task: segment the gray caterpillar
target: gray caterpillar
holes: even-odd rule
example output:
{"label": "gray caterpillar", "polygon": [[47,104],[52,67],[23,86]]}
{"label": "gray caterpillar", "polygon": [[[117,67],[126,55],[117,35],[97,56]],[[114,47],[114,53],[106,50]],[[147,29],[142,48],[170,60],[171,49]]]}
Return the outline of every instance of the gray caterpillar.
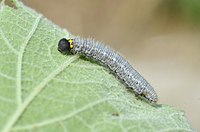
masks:
{"label": "gray caterpillar", "polygon": [[118,78],[124,82],[128,87],[134,91],[136,95],[139,95],[144,97],[149,101],[153,103],[157,103],[158,99],[157,95],[153,88],[126,60],[121,56],[117,53],[111,49],[105,46],[100,42],[96,42],[95,40],[90,38],[86,39],[82,39],[82,38],[77,37],[73,39],[68,39],[63,38],[59,41],[58,46],[58,50],[63,54],[79,54],[93,59],[98,61],[109,68],[117,77]]}

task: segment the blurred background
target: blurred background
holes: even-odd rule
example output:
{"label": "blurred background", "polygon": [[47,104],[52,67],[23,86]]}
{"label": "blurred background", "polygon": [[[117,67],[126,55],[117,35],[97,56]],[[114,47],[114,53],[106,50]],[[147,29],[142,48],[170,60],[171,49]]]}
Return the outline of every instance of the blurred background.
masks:
{"label": "blurred background", "polygon": [[74,35],[79,35],[83,37],[93,37],[104,42],[111,47],[122,54],[155,88],[159,96],[159,103],[169,105],[185,111],[187,117],[193,128],[200,131],[200,66],[200,0],[117,0],[50,0],[46,1],[36,0],[21,0],[27,5],[41,13],[56,24],[63,28],[65,28]]}

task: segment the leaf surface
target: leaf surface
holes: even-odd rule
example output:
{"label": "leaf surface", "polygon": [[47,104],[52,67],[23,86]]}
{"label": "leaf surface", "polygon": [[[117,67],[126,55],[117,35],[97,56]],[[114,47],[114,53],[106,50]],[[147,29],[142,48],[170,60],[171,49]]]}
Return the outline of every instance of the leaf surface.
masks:
{"label": "leaf surface", "polygon": [[21,2],[16,2],[17,10],[1,4],[0,9],[0,120],[0,131],[6,132],[11,131],[35,131],[33,132],[42,131],[52,132],[73,131],[100,131],[146,131],[193,131],[191,127],[188,123],[184,113],[171,107],[163,105],[159,105],[153,106],[143,101],[136,98],[134,94],[130,92],[105,68],[97,64],[93,63],[78,56],[64,56],[57,51],[57,44],[59,40],[64,37],[69,38],[74,38],[71,34],[55,25],[40,14],[25,6]]}

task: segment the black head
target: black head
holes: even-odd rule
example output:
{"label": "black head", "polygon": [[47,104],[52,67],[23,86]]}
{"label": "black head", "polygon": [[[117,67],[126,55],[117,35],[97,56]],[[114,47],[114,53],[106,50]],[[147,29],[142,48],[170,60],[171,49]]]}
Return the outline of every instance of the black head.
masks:
{"label": "black head", "polygon": [[73,43],[71,39],[69,40],[65,39],[67,38],[63,38],[59,41],[58,46],[58,51],[59,51],[63,54],[69,54],[71,49],[73,48],[72,42]]}

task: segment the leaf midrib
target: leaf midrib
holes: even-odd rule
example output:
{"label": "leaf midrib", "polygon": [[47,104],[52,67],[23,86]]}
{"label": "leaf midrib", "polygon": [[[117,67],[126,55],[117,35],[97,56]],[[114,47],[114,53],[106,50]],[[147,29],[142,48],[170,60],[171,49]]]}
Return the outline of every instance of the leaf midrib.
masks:
{"label": "leaf midrib", "polygon": [[26,38],[24,43],[23,43],[18,56],[18,59],[16,71],[17,72],[16,77],[16,87],[17,85],[16,92],[16,98],[18,106],[21,106],[22,104],[22,91],[21,93],[22,89],[21,85],[22,81],[21,83],[22,69],[22,64],[24,52],[26,47],[27,47],[28,43],[35,32],[42,17],[40,14],[36,19],[31,30]]}
{"label": "leaf midrib", "polygon": [[28,106],[42,90],[45,88],[46,84],[47,84],[56,76],[61,72],[73,62],[79,58],[79,56],[74,56],[72,57],[66,61],[55,70],[47,77],[38,85],[37,85],[31,93],[21,105],[19,106],[18,107],[13,115],[5,126],[2,132],[8,132],[16,122],[22,114],[24,111]]}
{"label": "leaf midrib", "polygon": [[[21,85],[22,81],[21,83],[22,66],[23,57],[25,49],[28,44],[28,43],[35,32],[37,28],[42,16],[40,14],[36,19],[31,30],[25,40],[20,49],[20,52],[16,51],[16,53],[18,56],[17,64],[16,69],[16,96],[17,104],[17,108],[13,115],[10,118],[5,126],[4,125],[3,132],[8,132],[13,125],[14,125],[17,120],[21,115],[25,109],[28,105],[29,104],[25,105],[26,100],[23,104],[22,101],[22,95],[21,91],[22,89]],[[6,40],[5,42],[6,42],[9,47],[9,48],[13,49],[14,52],[16,50],[14,49],[13,48],[7,40],[8,39],[4,36],[4,40]]]}
{"label": "leaf midrib", "polygon": [[[3,129],[2,132],[6,132],[10,131],[13,126],[17,121],[19,118],[23,113],[28,106],[35,98],[53,78],[66,68],[68,65],[79,58],[79,56],[74,56],[69,59],[66,61],[56,69],[48,76],[42,80],[40,84],[36,86],[27,98],[22,103],[22,90],[21,83],[22,69],[22,65],[24,52],[29,42],[33,35],[36,31],[40,21],[42,17],[42,15],[39,15],[36,19],[33,25],[33,26],[25,40],[20,49],[20,52],[15,52],[18,56],[17,64],[16,69],[16,93],[17,107],[13,114],[9,119],[6,124],[5,124]],[[7,40],[6,42],[10,49],[12,49],[10,44]],[[5,38],[3,39],[6,39],[6,37],[4,36]],[[15,51],[15,49],[12,50]],[[2,31],[1,34],[2,36]]]}
{"label": "leaf midrib", "polygon": [[11,129],[13,130],[25,130],[29,129],[29,130],[36,127],[40,127],[44,126],[58,122],[68,119],[72,117],[77,114],[87,110],[90,108],[91,108],[108,100],[108,98],[104,98],[100,99],[96,101],[90,103],[84,106],[83,107],[76,110],[70,113],[63,116],[54,118],[47,120],[37,123],[29,125],[22,126],[18,126]]}

